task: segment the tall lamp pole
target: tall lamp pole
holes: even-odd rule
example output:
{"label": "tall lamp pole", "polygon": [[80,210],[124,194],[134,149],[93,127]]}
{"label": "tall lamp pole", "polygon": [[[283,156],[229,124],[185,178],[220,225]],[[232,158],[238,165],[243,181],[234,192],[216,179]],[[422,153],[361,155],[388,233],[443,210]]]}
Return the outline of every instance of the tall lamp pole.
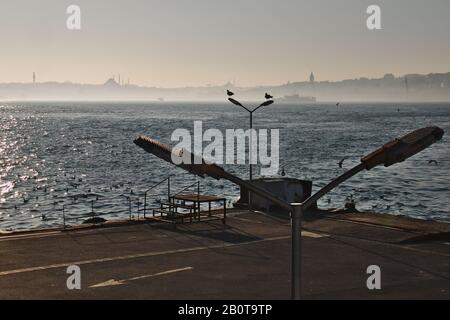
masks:
{"label": "tall lamp pole", "polygon": [[369,170],[380,165],[387,167],[403,161],[425,149],[436,142],[442,139],[444,131],[437,127],[427,127],[412,132],[400,138],[393,140],[361,159],[361,163],[357,165],[332,181],[317,192],[301,203],[292,203],[291,217],[292,225],[292,256],[291,260],[292,266],[291,284],[292,288],[292,299],[297,300],[301,299],[301,251],[302,243],[301,239],[302,217],[303,213],[322,197],[342,183],[364,170]]}
{"label": "tall lamp pole", "polygon": [[[427,127],[416,130],[400,138],[395,139],[361,159],[361,163],[357,165],[332,181],[309,198],[300,203],[289,203],[272,194],[266,190],[227,172],[222,168],[214,164],[208,164],[203,160],[202,164],[194,166],[182,164],[177,166],[202,177],[209,176],[218,179],[225,179],[249,190],[269,200],[287,210],[291,213],[291,225],[292,238],[291,257],[292,261],[291,268],[292,299],[301,299],[301,252],[302,248],[301,233],[302,226],[301,222],[303,213],[315,203],[319,199],[342,183],[364,170],[370,170],[378,166],[383,165],[387,167],[403,161],[427,148],[436,142],[442,139],[444,132],[440,127]],[[142,148],[167,162],[172,163],[172,148],[145,136],[141,136],[133,142]]]}
{"label": "tall lamp pole", "polygon": [[[252,150],[253,124],[253,113],[257,111],[259,108],[263,107],[268,106],[274,103],[274,99],[273,101],[271,96],[266,93],[266,101],[262,103],[257,107],[251,110],[243,105],[242,103],[230,97],[228,100],[233,104],[243,108],[244,109],[249,113],[250,117],[250,134],[249,141],[250,139],[249,152],[249,181],[252,182],[253,180],[253,167],[252,160],[253,162],[252,154],[253,148]],[[251,193],[249,189],[248,200],[250,209],[252,208]],[[228,96],[234,95],[232,92],[228,91]]]}

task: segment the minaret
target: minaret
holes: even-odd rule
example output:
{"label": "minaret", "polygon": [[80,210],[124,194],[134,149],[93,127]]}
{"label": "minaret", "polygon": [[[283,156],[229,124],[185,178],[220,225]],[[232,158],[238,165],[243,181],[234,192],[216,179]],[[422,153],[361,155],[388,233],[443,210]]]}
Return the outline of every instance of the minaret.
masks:
{"label": "minaret", "polygon": [[311,72],[310,77],[310,81],[311,83],[315,82],[315,78],[313,72]]}
{"label": "minaret", "polygon": [[36,75],[34,71],[33,73],[33,84],[37,83],[36,82]]}

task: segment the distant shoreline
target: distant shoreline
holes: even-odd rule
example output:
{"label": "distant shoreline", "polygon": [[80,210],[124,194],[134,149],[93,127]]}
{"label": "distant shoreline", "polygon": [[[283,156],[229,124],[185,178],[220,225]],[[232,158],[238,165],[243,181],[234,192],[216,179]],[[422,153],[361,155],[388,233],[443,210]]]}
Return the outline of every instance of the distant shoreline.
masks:
{"label": "distant shoreline", "polygon": [[80,84],[68,82],[4,83],[0,85],[0,101],[150,101],[163,102],[188,101],[197,102],[201,101],[210,102],[222,101],[226,100],[226,90],[231,88],[241,100],[256,101],[262,100],[267,91],[277,99],[290,96],[315,97],[319,103],[334,102],[391,102],[396,103],[419,102],[450,102],[450,72],[447,73],[433,73],[426,75],[412,74],[396,77],[392,74],[387,74],[382,78],[377,79],[361,78],[333,82],[327,81],[315,81],[291,82],[274,86],[239,87],[229,83],[219,86],[188,87],[170,88],[146,87],[130,84],[119,83],[113,78],[108,79],[104,84]]}
{"label": "distant shoreline", "polygon": [[[21,104],[44,103],[74,103],[87,104],[91,103],[98,104],[104,103],[115,104],[125,104],[129,103],[140,104],[162,105],[167,104],[169,108],[171,104],[197,104],[210,106],[211,103],[228,105],[228,101],[220,100],[171,100],[162,102],[155,100],[109,100],[105,99],[93,100],[66,100],[58,99],[36,100],[32,99],[30,100],[0,100],[0,108],[2,104]],[[392,105],[392,107],[397,107],[395,104],[419,105],[424,104],[436,105],[441,104],[450,104],[450,100],[446,101],[370,101],[348,101],[336,99],[337,100],[323,101],[318,101],[314,103],[290,103],[282,102],[278,103],[275,101],[275,105],[286,106],[322,106],[326,105],[335,106],[336,101],[340,101],[340,107],[345,107],[345,104],[350,105],[360,105],[364,108],[364,104],[369,104],[374,105],[378,104],[383,105]],[[257,105],[258,101],[245,101],[251,104],[253,103]]]}

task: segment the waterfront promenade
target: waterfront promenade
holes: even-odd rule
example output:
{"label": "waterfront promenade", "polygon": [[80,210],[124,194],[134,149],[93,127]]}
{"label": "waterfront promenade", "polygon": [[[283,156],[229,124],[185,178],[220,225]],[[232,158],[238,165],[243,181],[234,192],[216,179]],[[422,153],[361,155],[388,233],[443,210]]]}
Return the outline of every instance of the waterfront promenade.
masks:
{"label": "waterfront promenade", "polygon": [[[290,256],[291,244],[289,220],[260,213],[231,210],[225,227],[220,221],[180,225],[175,229],[163,224],[135,223],[109,223],[105,226],[92,228],[86,227],[71,231],[50,230],[0,236],[0,299],[236,299],[290,299]],[[362,213],[351,214],[316,211],[308,214],[304,220],[303,247],[302,297],[306,299],[383,299],[450,298],[450,224],[426,222],[406,218]],[[81,268],[81,290],[67,290],[67,266],[76,264]],[[366,269],[370,265],[378,265],[381,269],[381,290],[368,290]]]}

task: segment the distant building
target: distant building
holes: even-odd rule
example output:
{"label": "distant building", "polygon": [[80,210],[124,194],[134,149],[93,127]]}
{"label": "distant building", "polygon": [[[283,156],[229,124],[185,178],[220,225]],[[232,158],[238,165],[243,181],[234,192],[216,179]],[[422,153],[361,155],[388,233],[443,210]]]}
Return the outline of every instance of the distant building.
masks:
{"label": "distant building", "polygon": [[309,78],[311,83],[315,82],[315,78],[313,72],[311,72],[310,77],[311,78]]}
{"label": "distant building", "polygon": [[107,80],[104,84],[104,86],[113,88],[121,86],[116,82],[114,76],[113,77]]}
{"label": "distant building", "polygon": [[37,83],[36,82],[36,75],[34,71],[33,73],[33,84]]}

